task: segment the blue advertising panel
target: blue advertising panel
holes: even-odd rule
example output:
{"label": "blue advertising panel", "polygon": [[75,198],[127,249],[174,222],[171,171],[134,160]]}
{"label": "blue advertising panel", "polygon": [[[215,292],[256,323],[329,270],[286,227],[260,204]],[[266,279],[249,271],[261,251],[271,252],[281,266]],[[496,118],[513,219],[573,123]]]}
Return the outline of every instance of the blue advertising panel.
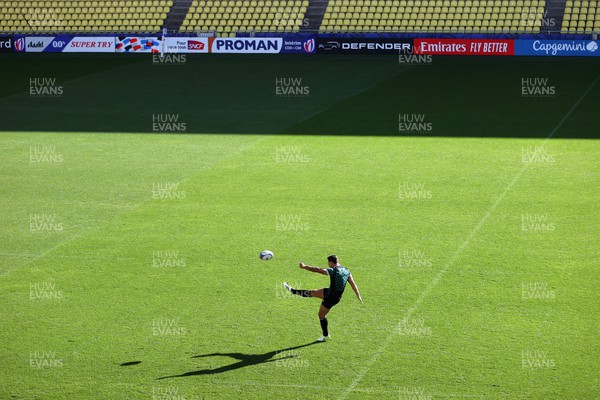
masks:
{"label": "blue advertising panel", "polygon": [[289,53],[310,54],[314,54],[316,51],[316,43],[315,36],[307,37],[288,37],[284,36],[282,49],[280,53]]}
{"label": "blue advertising panel", "polygon": [[73,39],[73,35],[60,35],[56,36],[30,36],[26,37],[26,45],[25,52],[62,52],[68,43]]}
{"label": "blue advertising panel", "polygon": [[115,40],[114,36],[77,36],[64,34],[58,35],[46,35],[48,36],[36,35],[29,36],[23,35],[14,35],[12,46],[15,52],[26,52],[30,53],[35,52],[39,53],[44,52],[81,52],[85,53],[98,52],[115,52]]}
{"label": "blue advertising panel", "polygon": [[515,40],[515,55],[520,56],[600,56],[599,41],[589,40]]}

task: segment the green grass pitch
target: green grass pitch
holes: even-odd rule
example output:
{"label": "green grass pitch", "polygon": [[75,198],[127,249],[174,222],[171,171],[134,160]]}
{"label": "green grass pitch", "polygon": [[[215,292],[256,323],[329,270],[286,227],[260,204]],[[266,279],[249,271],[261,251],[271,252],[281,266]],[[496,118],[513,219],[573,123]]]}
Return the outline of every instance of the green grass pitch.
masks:
{"label": "green grass pitch", "polygon": [[[149,57],[7,57],[0,70],[13,73],[0,90],[0,226],[0,399],[461,399],[592,399],[600,397],[598,226],[599,82],[597,61],[579,60],[436,58],[429,65],[402,65],[392,57],[281,57],[191,57],[182,65],[153,65]],[[305,289],[327,286],[328,278],[298,269],[299,261],[323,267],[328,254],[336,252],[355,278],[365,302],[362,306],[349,288],[328,317],[333,340],[319,344],[318,300],[289,296],[280,285],[284,280]],[[28,94],[32,77],[55,77],[65,91],[61,97],[34,98]],[[299,78],[310,88],[308,97],[278,98],[275,78]],[[551,97],[522,97],[522,78],[547,78],[557,92]],[[152,132],[152,114],[177,115],[186,125],[185,134]],[[433,129],[404,134],[399,131],[398,114],[422,115]],[[276,257],[264,263],[257,255],[266,248]]]}

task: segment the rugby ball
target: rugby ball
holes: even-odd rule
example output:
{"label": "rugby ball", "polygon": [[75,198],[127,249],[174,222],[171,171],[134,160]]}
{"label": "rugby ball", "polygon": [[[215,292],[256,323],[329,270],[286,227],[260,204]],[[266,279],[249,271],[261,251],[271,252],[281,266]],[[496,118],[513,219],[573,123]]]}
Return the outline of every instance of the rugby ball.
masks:
{"label": "rugby ball", "polygon": [[266,261],[272,259],[274,255],[272,251],[267,250],[263,250],[259,255],[260,259]]}

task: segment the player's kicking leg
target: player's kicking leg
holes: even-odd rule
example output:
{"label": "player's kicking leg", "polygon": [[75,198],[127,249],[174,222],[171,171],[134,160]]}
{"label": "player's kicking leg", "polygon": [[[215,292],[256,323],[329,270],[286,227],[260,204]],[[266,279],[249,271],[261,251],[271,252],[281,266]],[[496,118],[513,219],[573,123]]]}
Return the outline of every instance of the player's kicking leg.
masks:
{"label": "player's kicking leg", "polygon": [[[284,283],[284,287],[293,294],[303,297],[314,297],[318,298],[323,299],[325,298],[327,289],[324,288],[316,290],[304,290],[294,289],[289,286],[285,281]],[[318,315],[323,334],[317,341],[322,342],[331,337],[328,331],[328,321],[326,317],[330,309],[321,304]]]}
{"label": "player's kicking leg", "polygon": [[294,289],[285,282],[283,284],[286,290],[295,295],[297,295],[301,297],[314,297],[322,299],[324,298],[324,289],[312,290],[308,290]]}

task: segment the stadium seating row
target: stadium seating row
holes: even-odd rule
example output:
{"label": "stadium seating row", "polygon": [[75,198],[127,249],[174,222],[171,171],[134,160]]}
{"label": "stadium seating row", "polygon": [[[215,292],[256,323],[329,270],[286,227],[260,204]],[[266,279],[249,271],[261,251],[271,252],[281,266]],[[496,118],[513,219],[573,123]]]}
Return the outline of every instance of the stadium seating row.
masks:
{"label": "stadium seating row", "polygon": [[330,19],[325,17],[322,24],[327,25],[332,21],[336,21],[341,19],[346,20],[368,20],[380,22],[383,25],[388,25],[401,24],[409,20],[435,21],[458,22],[462,22],[466,23],[470,21],[480,22],[487,21],[514,21],[523,22],[524,26],[528,24],[533,27],[537,21],[541,24],[542,20],[531,18],[525,19],[517,17],[516,18],[509,14],[490,15],[488,19],[478,14],[459,15],[449,14],[410,14],[408,18],[391,18],[387,19],[382,17],[377,14],[363,14],[353,13],[355,14],[341,15]]}
{"label": "stadium seating row", "polygon": [[546,0],[330,0],[320,31],[325,32],[348,31],[417,31],[440,32],[444,31],[485,32],[507,31],[511,32],[536,33],[540,31]]}
{"label": "stadium seating row", "polygon": [[570,8],[573,7],[588,7],[595,8],[599,6],[600,6],[600,2],[594,1],[581,1],[577,0],[573,1],[572,0],[568,0],[567,2],[566,0],[566,7]]}
{"label": "stadium seating row", "polygon": [[309,0],[275,0],[271,1],[257,0],[244,1],[240,0],[211,1],[201,2],[194,0],[179,31],[184,32],[215,31],[222,35],[234,33],[238,31],[279,32],[297,32],[302,26]]}
{"label": "stadium seating row", "polygon": [[154,19],[162,21],[166,18],[167,13],[135,13],[113,14],[43,14],[4,14],[0,13],[0,20],[11,21],[27,20],[31,22],[43,21],[50,19],[54,19],[58,21],[75,21],[108,20],[125,20]]}
{"label": "stadium seating row", "polygon": [[[189,21],[207,19],[246,19],[287,19],[292,16],[296,18],[301,16],[301,12],[293,10],[286,10],[275,12],[248,12],[243,10],[233,10],[233,12],[216,12],[197,14],[184,21]],[[250,16],[250,18],[245,17]]]}
{"label": "stadium seating row", "polygon": [[[399,20],[382,20],[358,19],[360,25],[391,26],[404,26],[415,25],[414,23],[410,23],[410,21],[421,21],[418,25],[433,26],[473,26],[494,26],[503,25],[519,27],[520,26],[526,27],[530,25],[535,27],[536,23],[529,23],[529,21],[515,20],[510,21],[502,20],[496,21],[490,20],[492,21],[470,20],[434,20],[421,19]],[[349,19],[344,19],[344,25],[348,25],[351,24]],[[541,25],[541,21],[534,21]],[[364,23],[360,23],[361,20]]]}
{"label": "stadium seating row", "polygon": [[595,1],[573,1],[569,0],[566,4],[561,31],[561,33],[590,33],[600,31],[600,12],[599,3]]}
{"label": "stadium seating row", "polygon": [[0,30],[8,32],[32,32],[30,33],[56,32],[60,33],[65,32],[73,33],[96,32],[116,33],[121,32],[155,32],[160,30],[160,25],[144,25],[143,22],[133,21],[128,22],[136,25],[102,25],[104,21],[86,21],[80,25],[76,25],[66,24],[54,27],[46,26],[42,29],[34,25],[29,27],[25,22],[13,21],[0,21]]}
{"label": "stadium seating row", "polygon": [[512,6],[514,7],[519,6],[536,7],[545,5],[545,0],[524,0],[520,1],[514,0],[329,0],[329,6],[386,6],[421,7],[419,6],[456,7],[489,6],[493,7]]}
{"label": "stadium seating row", "polygon": [[[505,32],[524,33],[534,31],[537,29],[522,26],[518,23],[506,24],[480,23],[482,24],[472,23],[465,23],[438,21],[433,21],[409,20],[393,25],[378,25],[376,21],[374,26],[370,21],[360,21],[355,25],[351,24],[350,21],[343,21],[341,25],[335,25],[332,30],[336,31],[379,32],[412,32],[416,31],[427,32]],[[540,28],[537,28],[538,33]]]}
{"label": "stadium seating row", "polygon": [[[66,14],[76,14],[99,13],[116,13],[120,14],[125,13],[139,13],[141,7],[55,7],[51,8],[41,7],[23,7],[19,8],[11,7],[7,7],[2,9],[7,11],[8,14],[21,13],[34,13],[43,14],[47,13]],[[165,13],[169,11],[169,7],[165,6],[166,7],[159,6],[157,7],[151,6],[145,8],[143,11],[155,13],[153,12]]]}
{"label": "stadium seating row", "polygon": [[243,25],[234,27],[230,26],[204,25],[204,27],[193,30],[185,31],[188,32],[216,32],[219,37],[235,37],[237,32],[248,32],[252,31],[257,32],[268,32],[273,33],[282,32],[280,33],[296,31],[298,30],[286,26],[276,27],[278,28],[272,27],[253,25]]}
{"label": "stadium seating row", "polygon": [[227,7],[212,7],[200,8],[195,11],[190,14],[192,15],[196,15],[204,13],[251,13],[258,12],[256,13],[265,12],[265,13],[272,12],[276,12],[280,11],[287,12],[298,11],[303,7],[300,5],[293,5],[295,6],[259,7],[261,6],[255,7],[250,6],[248,7],[244,6],[238,7],[239,6]]}
{"label": "stadium seating row", "polygon": [[[242,16],[214,14],[208,14],[207,16],[192,20],[186,20],[182,26],[196,26],[203,23],[205,21],[217,21],[220,23],[226,24],[230,26],[234,26],[237,24],[241,24],[249,19],[246,19]],[[271,15],[266,15],[263,14],[259,15],[254,15],[248,20],[260,21],[267,21],[268,25],[278,25],[286,21],[292,21],[302,20],[295,14],[285,14],[279,18],[272,17]],[[258,24],[262,26],[266,24]]]}
{"label": "stadium seating row", "polygon": [[[217,6],[217,7],[221,6],[225,7],[230,6],[230,7],[237,6],[239,7],[244,6],[258,7],[273,6],[281,6],[292,5],[297,4],[297,0],[271,0],[273,1],[265,0],[221,0],[223,1],[216,0],[214,1],[210,0],[201,2],[194,0],[189,10],[192,12],[197,8],[210,7]],[[306,5],[308,5],[308,0],[305,1]]]}
{"label": "stadium seating row", "polygon": [[372,6],[333,6],[333,12],[349,12],[394,13],[408,13],[412,12],[431,13],[464,13],[497,13],[543,13],[545,7],[511,7],[513,6],[505,7],[460,7],[462,6],[454,7],[440,7],[436,6],[422,7],[413,7],[409,6],[405,7],[401,6],[396,7],[380,6],[376,7]]}
{"label": "stadium seating row", "polygon": [[31,1],[25,0],[20,2],[10,1],[0,1],[0,30],[7,32],[39,33],[50,32],[123,32],[127,31],[136,32],[144,32],[159,31],[173,3],[173,0],[155,0],[141,1],[135,0],[105,1]]}
{"label": "stadium seating row", "polygon": [[[360,31],[433,31],[498,32],[505,31],[519,33],[540,33],[546,0],[330,0],[320,31],[324,32],[349,31],[355,30]],[[562,33],[591,33],[600,29],[598,18],[600,1],[567,0],[562,28]]]}
{"label": "stadium seating row", "polygon": [[600,13],[588,12],[579,12],[577,9],[571,10],[567,8],[565,11],[565,19],[587,20],[594,20],[594,18],[599,16],[600,14]]}
{"label": "stadium seating row", "polygon": [[596,7],[592,8],[582,7],[571,7],[567,6],[566,8],[565,6],[565,13],[568,14],[574,13],[577,14],[590,14],[595,15],[598,11]]}
{"label": "stadium seating row", "polygon": [[[347,12],[325,12],[324,19],[351,18],[355,18],[392,20],[401,19],[405,16],[409,16],[410,19],[443,19],[447,20],[456,18],[486,20],[511,19],[520,19],[524,20],[535,19],[539,15],[543,15],[543,11],[532,10],[528,11],[518,11],[512,10],[488,13],[463,11],[459,9],[453,10],[452,8],[449,10],[437,10],[424,12],[398,10],[397,12],[374,12],[354,11],[350,10]],[[589,17],[584,19],[590,19]]]}
{"label": "stadium seating row", "polygon": [[[390,20],[393,21],[400,21],[408,19],[433,20],[463,20],[461,21],[476,20],[482,21],[503,20],[538,21],[538,13],[530,13],[526,14],[518,13],[481,14],[469,13],[429,13],[412,13],[400,14],[390,13],[386,14],[377,13],[351,12],[345,13],[329,13],[324,16],[324,20],[351,19],[368,19],[382,21]],[[586,19],[594,19],[589,17]]]}
{"label": "stadium seating row", "polygon": [[[542,25],[546,0],[329,0],[319,32],[369,31],[488,32],[538,33]],[[60,1],[21,0],[17,1],[0,1],[0,32],[117,32],[122,31],[143,32],[158,31],[162,27],[174,0]],[[181,32],[215,31],[224,36],[240,31],[297,32],[305,22],[305,15],[310,0],[194,0],[180,28]],[[561,29],[562,33],[589,33],[600,30],[600,1],[576,0],[567,0]]]}
{"label": "stadium seating row", "polygon": [[203,32],[212,31],[220,33],[251,32],[249,31],[262,32],[297,32],[302,24],[302,20],[292,20],[276,22],[272,21],[254,20],[245,21],[241,23],[238,21],[214,20],[208,20],[204,21],[200,21],[195,25],[182,26],[180,32]]}
{"label": "stadium seating row", "polygon": [[[160,24],[162,20],[153,19],[133,20],[99,20],[93,19],[89,20],[85,19],[86,20],[74,20],[58,21],[56,26],[80,26],[84,25],[88,26],[103,25],[120,26],[129,24],[131,21],[133,25],[155,25]],[[38,25],[44,25],[49,24],[49,22],[27,21],[1,20],[0,24],[4,24],[9,25],[17,23],[30,24],[35,26]]]}
{"label": "stadium seating row", "polygon": [[0,1],[0,7],[15,7],[19,8],[24,7],[44,7],[48,8],[63,7],[131,7],[139,8],[140,7],[160,6],[166,3],[167,7],[172,7],[173,3],[173,0],[164,1],[160,0],[138,1],[69,1],[49,1],[21,0],[19,1]]}

